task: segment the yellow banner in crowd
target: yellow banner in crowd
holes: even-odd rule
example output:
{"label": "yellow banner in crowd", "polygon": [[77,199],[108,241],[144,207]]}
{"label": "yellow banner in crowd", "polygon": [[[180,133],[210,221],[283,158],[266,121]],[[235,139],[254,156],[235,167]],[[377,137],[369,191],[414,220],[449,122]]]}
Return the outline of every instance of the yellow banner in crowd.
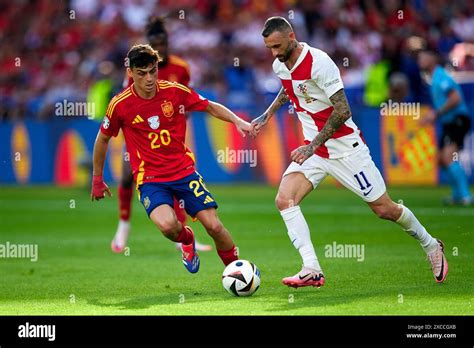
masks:
{"label": "yellow banner in crowd", "polygon": [[420,120],[425,116],[429,109],[425,106],[414,108],[410,108],[407,112],[401,109],[396,113],[388,113],[382,108],[381,123],[382,128],[381,135],[382,150],[383,152],[384,174],[386,181],[390,184],[405,184],[409,185],[413,184],[430,185],[437,184],[437,153],[435,127],[431,125],[420,127]]}

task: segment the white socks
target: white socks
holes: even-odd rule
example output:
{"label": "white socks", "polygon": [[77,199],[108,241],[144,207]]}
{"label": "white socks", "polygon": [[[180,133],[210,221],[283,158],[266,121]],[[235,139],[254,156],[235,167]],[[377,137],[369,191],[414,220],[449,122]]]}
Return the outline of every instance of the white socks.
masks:
{"label": "white socks", "polygon": [[427,253],[433,252],[437,247],[438,243],[426,230],[421,224],[412,212],[406,207],[400,204],[398,205],[403,209],[402,213],[400,217],[396,222],[398,224],[409,234],[417,240],[418,240],[425,251]]}
{"label": "white socks", "polygon": [[[321,271],[321,267],[319,263],[311,240],[309,227],[303,215],[299,206],[295,206],[279,211],[286,225],[290,240],[294,246],[299,252],[303,260],[304,267],[317,271]],[[433,252],[438,247],[438,243],[426,230],[411,211],[403,205],[398,205],[403,209],[400,218],[396,221],[404,230],[418,241],[427,254]]]}
{"label": "white socks", "polygon": [[321,271],[321,270],[310,236],[310,231],[307,223],[303,215],[299,206],[294,206],[281,211],[280,212],[287,228],[289,237],[294,246],[299,252],[303,260],[304,267],[317,271]]}

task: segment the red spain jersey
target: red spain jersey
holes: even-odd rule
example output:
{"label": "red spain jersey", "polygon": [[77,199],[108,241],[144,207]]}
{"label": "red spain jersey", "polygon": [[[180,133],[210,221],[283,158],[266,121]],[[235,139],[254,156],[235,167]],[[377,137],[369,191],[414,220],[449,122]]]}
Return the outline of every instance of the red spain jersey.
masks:
{"label": "red spain jersey", "polygon": [[134,178],[138,186],[146,182],[168,182],[178,180],[193,173],[195,164],[194,155],[185,144],[186,122],[185,111],[204,111],[207,107],[209,102],[193,90],[179,83],[162,80],[158,80],[156,84],[157,92],[152,99],[143,99],[135,92],[133,84],[125,89],[111,100],[107,109],[101,128],[101,132],[108,136],[117,136],[118,132],[122,129],[129,154]]}
{"label": "red spain jersey", "polygon": [[[174,55],[169,55],[167,63],[163,66],[159,66],[158,72],[158,76],[160,80],[165,80],[173,82],[177,82],[186,86],[188,86],[190,81],[190,73],[189,66],[186,61],[179,57]],[[129,87],[133,83],[133,79],[127,76],[127,79],[124,83],[124,87]]]}

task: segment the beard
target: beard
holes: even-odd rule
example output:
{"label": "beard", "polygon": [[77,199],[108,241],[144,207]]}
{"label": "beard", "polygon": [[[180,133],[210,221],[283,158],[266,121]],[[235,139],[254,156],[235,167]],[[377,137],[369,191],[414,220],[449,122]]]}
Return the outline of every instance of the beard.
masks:
{"label": "beard", "polygon": [[277,58],[280,62],[285,62],[289,59],[296,47],[296,42],[293,42],[289,44],[287,49],[286,50],[282,55],[278,55]]}

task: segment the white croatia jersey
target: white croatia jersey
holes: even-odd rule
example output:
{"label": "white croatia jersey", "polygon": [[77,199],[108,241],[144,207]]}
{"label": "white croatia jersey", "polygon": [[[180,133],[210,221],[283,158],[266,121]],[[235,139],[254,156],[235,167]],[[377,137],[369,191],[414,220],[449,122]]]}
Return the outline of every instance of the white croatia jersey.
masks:
{"label": "white croatia jersey", "polygon": [[[312,141],[323,127],[333,110],[333,106],[329,98],[335,93],[344,87],[338,68],[331,58],[323,51],[309,46],[305,43],[301,43],[303,49],[293,68],[289,71],[284,63],[275,58],[273,65],[273,70],[281,80],[284,89],[292,104],[302,124],[304,138],[307,145]],[[316,150],[315,154],[325,158],[339,158],[344,157],[365,147],[365,143],[358,128],[351,117],[333,134],[332,138],[328,140]]]}

